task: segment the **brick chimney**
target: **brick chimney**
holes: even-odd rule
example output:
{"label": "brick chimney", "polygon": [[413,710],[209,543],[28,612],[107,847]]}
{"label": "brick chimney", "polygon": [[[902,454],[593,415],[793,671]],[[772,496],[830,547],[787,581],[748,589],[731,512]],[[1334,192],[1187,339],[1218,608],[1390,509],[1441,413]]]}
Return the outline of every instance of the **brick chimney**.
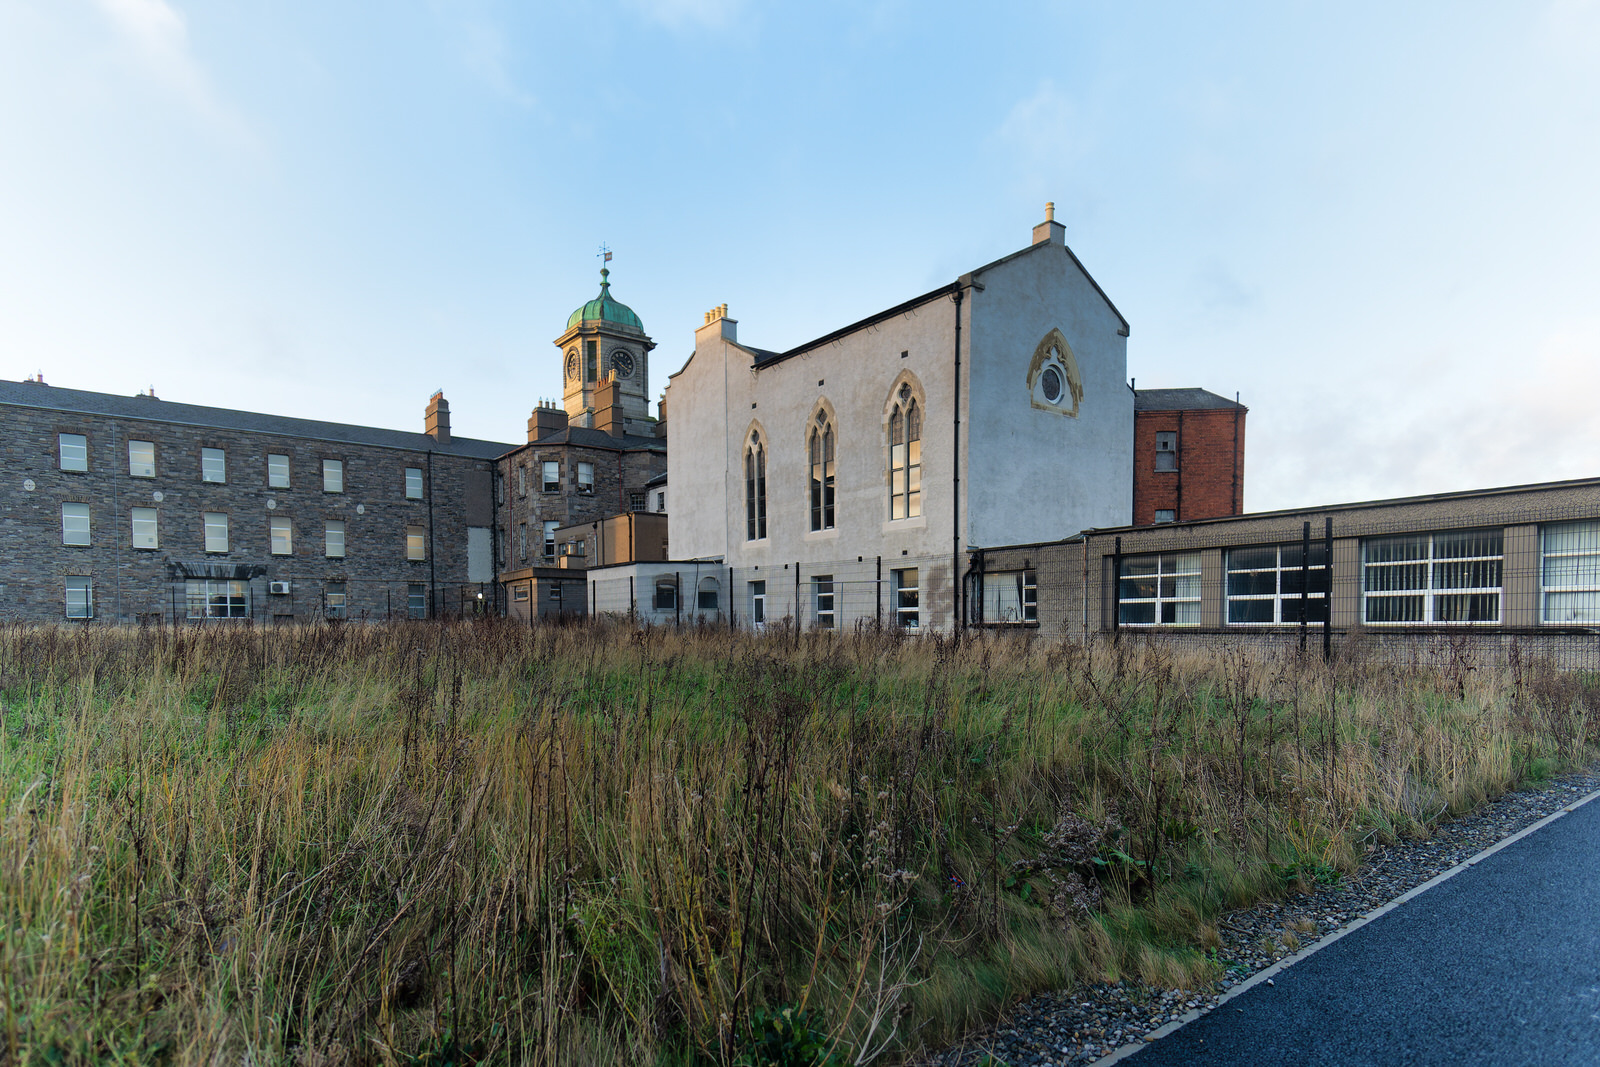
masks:
{"label": "brick chimney", "polygon": [[568,415],[564,409],[555,406],[549,401],[541,401],[528,421],[528,441],[531,443],[567,429],[569,424]]}
{"label": "brick chimney", "polygon": [[658,401],[658,412],[657,421],[655,427],[655,435],[659,438],[665,438],[667,435],[667,412],[665,394],[663,393]]}
{"label": "brick chimney", "polygon": [[607,373],[596,386],[593,395],[595,428],[614,437],[621,437],[625,435],[625,421],[619,395],[618,385],[614,375]]}
{"label": "brick chimney", "polygon": [[1048,243],[1065,246],[1064,231],[1064,226],[1054,219],[1054,202],[1047,202],[1045,221],[1035,226],[1032,233],[1032,244]]}
{"label": "brick chimney", "polygon": [[441,390],[435,393],[430,399],[425,415],[425,433],[434,438],[439,445],[448,445],[451,439],[448,403]]}

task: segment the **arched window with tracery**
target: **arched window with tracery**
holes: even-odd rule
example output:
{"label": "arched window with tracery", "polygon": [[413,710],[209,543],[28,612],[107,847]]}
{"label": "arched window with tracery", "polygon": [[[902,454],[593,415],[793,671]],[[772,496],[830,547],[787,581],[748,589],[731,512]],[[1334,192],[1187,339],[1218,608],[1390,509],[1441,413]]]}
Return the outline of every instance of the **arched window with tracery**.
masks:
{"label": "arched window with tracery", "polygon": [[759,431],[752,431],[744,453],[746,514],[747,522],[747,540],[765,539],[767,535],[766,486],[766,470],[765,449]]}
{"label": "arched window with tracery", "polygon": [[810,529],[814,531],[833,529],[835,524],[835,443],[833,426],[826,411],[819,411],[811,428],[809,439],[810,475]]}
{"label": "arched window with tracery", "polygon": [[902,383],[894,400],[889,419],[889,461],[890,520],[921,516],[920,476],[921,412],[909,384]]}

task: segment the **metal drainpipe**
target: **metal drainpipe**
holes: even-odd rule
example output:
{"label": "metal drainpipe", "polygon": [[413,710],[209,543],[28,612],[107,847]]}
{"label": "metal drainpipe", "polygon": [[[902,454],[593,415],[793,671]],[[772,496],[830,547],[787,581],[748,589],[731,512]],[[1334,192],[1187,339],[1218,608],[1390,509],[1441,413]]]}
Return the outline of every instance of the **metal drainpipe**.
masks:
{"label": "metal drainpipe", "polygon": [[956,615],[956,628],[958,635],[965,629],[965,621],[959,576],[961,572],[960,561],[961,552],[960,447],[961,359],[961,310],[964,293],[958,283],[953,292],[955,311],[954,335],[953,432],[953,456],[952,463],[953,485],[952,520],[953,525],[952,582],[953,608]]}
{"label": "metal drainpipe", "polygon": [[434,533],[434,522],[433,493],[434,483],[433,460],[434,451],[430,448],[427,454],[427,466],[428,484],[427,488],[428,520],[430,591],[429,616],[436,618],[438,613],[437,604],[436,547]]}

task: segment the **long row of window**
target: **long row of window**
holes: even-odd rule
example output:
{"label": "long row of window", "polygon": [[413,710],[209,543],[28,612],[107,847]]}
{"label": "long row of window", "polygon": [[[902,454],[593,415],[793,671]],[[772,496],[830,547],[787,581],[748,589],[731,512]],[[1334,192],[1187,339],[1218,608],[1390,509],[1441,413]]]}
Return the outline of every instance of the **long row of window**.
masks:
{"label": "long row of window", "polygon": [[[922,412],[909,384],[902,383],[890,407],[887,434],[888,467],[885,476],[889,519],[893,521],[921,516],[921,454]],[[819,407],[809,426],[806,437],[808,528],[814,532],[835,529],[837,519],[837,443],[833,418],[826,408]],[[743,454],[747,540],[762,540],[768,537],[767,476],[768,445],[761,430],[753,429]]]}
{"label": "long row of window", "polygon": [[[889,598],[890,620],[894,626],[904,629],[919,629],[921,621],[919,572],[917,568],[891,569],[889,576]],[[840,601],[844,584],[830,574],[811,576],[810,584],[811,623],[821,629],[836,629],[842,613]],[[748,609],[751,622],[759,628],[767,622],[767,583],[764,579],[747,582]]]}
{"label": "long row of window", "polygon": [[[62,508],[62,544],[70,546],[90,546],[92,542],[90,505],[82,503],[63,503]],[[131,544],[134,549],[155,550],[160,548],[159,514],[157,508],[133,507],[130,514]],[[230,515],[222,512],[204,512],[201,525],[205,553],[226,553],[230,551]],[[287,517],[271,516],[268,521],[269,554],[276,556],[293,556],[296,537],[294,522]],[[346,522],[342,520],[324,520],[324,557],[329,558],[346,558]],[[406,525],[405,530],[406,559],[416,561],[427,559],[426,530],[423,525]]]}
{"label": "long row of window", "polygon": [[[1501,530],[1471,530],[1372,538],[1361,541],[1361,620],[1372,625],[1499,624],[1503,616],[1504,548]],[[1329,568],[1323,544],[1314,542],[1308,559],[1299,543],[1233,549],[1226,553],[1225,622],[1231,625],[1278,625],[1326,621],[1329,609]],[[1600,624],[1600,520],[1546,525],[1540,531],[1539,619],[1546,624]],[[1197,625],[1201,622],[1200,553],[1190,552],[1125,557],[1119,575],[1119,622],[1124,625]]]}
{"label": "long row of window", "polygon": [[[250,582],[239,580],[215,579],[187,579],[184,584],[184,616],[191,620],[247,618],[252,617],[252,591]],[[93,578],[77,576],[66,578],[64,590],[65,614],[68,619],[86,620],[95,617]],[[324,582],[321,592],[321,613],[330,618],[347,618],[350,606],[346,583],[342,581]],[[410,618],[426,618],[428,614],[428,591],[425,583],[407,583],[406,611]]]}
{"label": "long row of window", "polygon": [[[73,472],[88,472],[89,454],[87,436],[62,432],[58,437],[59,470]],[[128,440],[128,475],[137,478],[156,478],[156,446],[152,441]],[[205,483],[224,484],[228,483],[228,463],[226,451],[220,448],[200,448],[200,478]],[[286,489],[292,488],[290,455],[269,453],[266,458],[266,487]],[[342,459],[322,458],[321,463],[322,490],[326,493],[341,493],[345,492],[344,463]],[[424,499],[424,473],[421,467],[404,467],[403,484],[405,499]]]}

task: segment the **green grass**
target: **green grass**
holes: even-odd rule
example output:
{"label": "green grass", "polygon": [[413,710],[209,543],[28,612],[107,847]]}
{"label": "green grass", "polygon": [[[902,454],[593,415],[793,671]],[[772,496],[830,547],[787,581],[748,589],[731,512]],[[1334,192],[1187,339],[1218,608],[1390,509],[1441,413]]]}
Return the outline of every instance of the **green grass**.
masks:
{"label": "green grass", "polygon": [[1079,980],[1120,977],[1179,987],[1215,981],[1214,921],[1223,911],[1350,873],[1366,840],[1426,832],[1433,819],[1595,756],[1600,695],[1593,681],[1526,662],[1443,671],[1355,658],[1333,665],[1244,655],[1175,656],[1152,644],[1096,649],[1011,638],[902,640],[894,635],[632,631],[618,626],[538,629],[482,625],[142,631],[15,629],[0,631],[0,969],[0,1058],[9,1062],[504,1063],[735,1063],[767,1044],[795,1062],[894,1062],[984,1021],[1016,997]]}

